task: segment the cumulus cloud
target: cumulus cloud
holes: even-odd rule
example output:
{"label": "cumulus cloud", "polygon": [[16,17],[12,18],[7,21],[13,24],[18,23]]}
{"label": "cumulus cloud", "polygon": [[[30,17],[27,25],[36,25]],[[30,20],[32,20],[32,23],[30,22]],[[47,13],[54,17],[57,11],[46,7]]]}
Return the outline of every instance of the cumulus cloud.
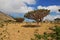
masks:
{"label": "cumulus cloud", "polygon": [[[60,14],[60,12],[58,11],[60,8],[60,6],[53,5],[51,6],[46,6],[48,7],[44,6],[38,6],[37,9],[46,9],[50,10],[51,14],[53,12],[57,14],[57,13]],[[43,20],[48,20],[52,21],[56,18],[60,18],[60,15],[47,15],[46,18],[45,16]]]}
{"label": "cumulus cloud", "polygon": [[60,10],[60,6],[53,5],[51,6],[46,6],[48,7],[43,6],[39,6],[36,8],[41,9],[48,9],[52,11],[50,12],[53,12],[60,13],[58,10],[59,8]]}
{"label": "cumulus cloud", "polygon": [[54,19],[59,18],[60,18],[60,15],[47,15],[46,18],[45,16],[43,20],[47,20],[54,21]]}
{"label": "cumulus cloud", "polygon": [[0,11],[7,12],[16,12],[21,13],[25,13],[29,11],[33,10],[33,7],[29,7],[24,3],[30,4],[28,5],[35,4],[36,1],[34,0],[0,0]]}

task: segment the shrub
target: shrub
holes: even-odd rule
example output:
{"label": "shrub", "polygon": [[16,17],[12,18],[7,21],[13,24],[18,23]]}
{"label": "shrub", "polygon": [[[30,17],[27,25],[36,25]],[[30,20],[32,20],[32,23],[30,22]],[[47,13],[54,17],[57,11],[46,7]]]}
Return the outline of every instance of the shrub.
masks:
{"label": "shrub", "polygon": [[0,28],[3,28],[4,25],[1,23],[0,24]]}
{"label": "shrub", "polygon": [[23,22],[24,20],[24,18],[15,18],[16,22]]}
{"label": "shrub", "polygon": [[49,29],[55,32],[54,33],[50,33],[51,38],[53,39],[60,40],[60,26],[54,26],[56,27]]}
{"label": "shrub", "polygon": [[[50,33],[46,33],[45,31],[43,35],[42,35],[38,33],[34,34],[34,37],[36,38],[31,38],[31,40],[42,40],[40,39],[49,40],[60,40],[60,26],[55,26],[52,28],[48,28],[54,32]],[[50,38],[49,39],[49,37],[50,37]]]}

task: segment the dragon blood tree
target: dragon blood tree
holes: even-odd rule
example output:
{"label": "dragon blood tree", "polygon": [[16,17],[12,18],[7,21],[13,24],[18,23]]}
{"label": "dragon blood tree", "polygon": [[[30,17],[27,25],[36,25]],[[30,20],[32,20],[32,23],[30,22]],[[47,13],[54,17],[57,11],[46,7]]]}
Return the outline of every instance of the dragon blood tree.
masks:
{"label": "dragon blood tree", "polygon": [[25,14],[24,17],[26,18],[35,20],[37,22],[41,22],[45,16],[47,16],[49,14],[50,10],[44,9],[41,9],[37,10],[31,11]]}

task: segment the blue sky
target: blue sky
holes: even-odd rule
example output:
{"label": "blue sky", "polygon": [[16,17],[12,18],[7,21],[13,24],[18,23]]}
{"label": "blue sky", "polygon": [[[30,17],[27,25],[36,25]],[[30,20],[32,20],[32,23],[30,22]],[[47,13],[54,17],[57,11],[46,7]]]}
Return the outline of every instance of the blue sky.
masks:
{"label": "blue sky", "polygon": [[[37,9],[37,6],[45,6],[45,7],[54,5],[59,6],[60,6],[60,0],[36,0],[36,3],[32,5],[31,3],[31,5],[27,4],[26,5],[30,7],[34,7],[32,8]],[[22,17],[25,15],[21,13],[20,15],[19,12],[16,16],[16,13],[15,16],[13,13],[12,16],[14,15],[15,18],[17,15],[19,18],[19,16]],[[60,14],[56,14],[55,12],[51,12],[50,15],[60,15]],[[60,8],[59,7],[59,9],[60,9]]]}
{"label": "blue sky", "polygon": [[41,5],[42,6],[46,6],[55,5],[60,6],[60,0],[36,0],[36,4],[32,5],[28,5],[28,6],[32,6],[36,8],[37,6]]}
{"label": "blue sky", "polygon": [[[50,14],[47,17],[45,17],[45,19],[49,19],[50,20],[50,19],[53,19],[58,17],[60,18],[60,12],[58,12],[58,9],[60,9],[60,0],[13,0],[13,1],[12,0],[0,0],[0,11],[4,12],[14,17],[24,17],[24,14],[27,13],[28,11],[32,11],[36,9],[48,9],[51,10]],[[25,19],[29,21],[28,19]],[[51,18],[54,17],[54,18]],[[48,17],[50,17],[48,18]],[[52,16],[51,16],[52,15]],[[50,18],[50,19],[49,18]]]}
{"label": "blue sky", "polygon": [[36,3],[37,7],[39,5],[45,6],[56,5],[60,5],[60,0],[37,0],[37,5]]}
{"label": "blue sky", "polygon": [[[36,0],[36,4],[32,5],[27,4],[27,6],[34,7],[36,10],[37,8],[37,6],[45,6],[45,7],[54,5],[59,6],[60,6],[60,0]],[[59,13],[57,14],[56,12],[52,12],[48,15],[55,15],[53,16],[60,15]],[[20,17],[22,15],[23,18],[24,14],[21,14],[20,14]],[[59,9],[60,9],[60,8],[59,7]],[[28,20],[28,19],[27,18],[27,20]]]}

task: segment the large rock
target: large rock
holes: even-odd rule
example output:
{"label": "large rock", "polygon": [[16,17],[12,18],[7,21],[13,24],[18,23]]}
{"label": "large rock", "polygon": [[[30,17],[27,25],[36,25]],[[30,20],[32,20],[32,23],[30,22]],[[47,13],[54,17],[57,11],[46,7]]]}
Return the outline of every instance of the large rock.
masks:
{"label": "large rock", "polygon": [[0,11],[0,21],[9,21],[7,20],[15,21],[12,17]]}

